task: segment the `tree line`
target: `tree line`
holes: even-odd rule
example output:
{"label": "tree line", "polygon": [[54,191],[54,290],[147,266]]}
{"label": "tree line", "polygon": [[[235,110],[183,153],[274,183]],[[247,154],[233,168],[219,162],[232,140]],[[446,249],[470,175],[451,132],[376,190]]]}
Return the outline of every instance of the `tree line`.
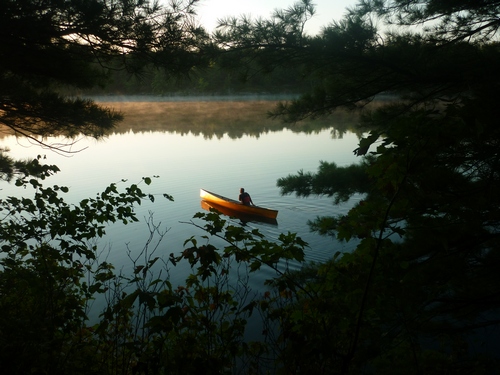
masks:
{"label": "tree line", "polygon": [[172,77],[153,65],[148,65],[138,74],[131,74],[125,71],[113,71],[108,74],[106,86],[83,90],[78,90],[75,94],[84,95],[132,95],[181,96],[208,95],[281,94],[299,94],[312,85],[311,79],[304,77],[299,67],[278,68],[268,73],[262,72],[259,66],[254,66],[251,71],[243,71],[237,68],[231,69],[225,69],[214,59],[208,67],[191,69],[188,74]]}

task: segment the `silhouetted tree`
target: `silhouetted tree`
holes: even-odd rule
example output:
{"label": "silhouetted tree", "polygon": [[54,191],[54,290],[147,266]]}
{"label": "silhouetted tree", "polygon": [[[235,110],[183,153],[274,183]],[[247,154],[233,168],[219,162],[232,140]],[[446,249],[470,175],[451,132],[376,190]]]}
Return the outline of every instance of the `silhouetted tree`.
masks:
{"label": "silhouetted tree", "polygon": [[[28,137],[37,142],[43,143],[40,137],[63,134],[70,137],[79,134],[95,137],[100,137],[120,119],[120,115],[108,109],[97,106],[90,100],[60,95],[61,90],[69,88],[86,89],[105,84],[107,72],[111,70],[122,69],[138,75],[146,64],[153,64],[169,74],[186,73],[193,66],[201,63],[199,51],[207,36],[203,29],[197,27],[193,20],[195,0],[173,1],[165,6],[156,1],[109,1],[105,0],[71,1],[44,0],[40,1],[25,0],[21,1],[4,0],[0,5],[0,125],[9,128],[17,136]],[[3,176],[8,178],[17,169],[4,157],[2,165]]]}
{"label": "silhouetted tree", "polygon": [[[366,0],[351,8],[345,18],[326,27],[315,38],[302,34],[299,21],[310,13],[308,0],[289,10],[295,17],[274,17],[269,21],[244,19],[225,21],[217,39],[231,53],[254,56],[268,66],[303,64],[305,73],[319,77],[317,86],[299,99],[280,105],[274,113],[290,121],[328,114],[341,107],[364,110],[360,128],[367,131],[355,152],[363,161],[347,168],[324,162],[316,173],[299,173],[281,179],[277,182],[283,194],[332,196],[337,204],[351,199],[353,207],[348,214],[319,218],[310,224],[313,229],[343,241],[358,241],[354,253],[336,255],[334,260],[318,267],[308,283],[309,294],[302,294],[297,303],[281,311],[282,333],[289,350],[284,352],[283,362],[288,363],[292,372],[306,368],[316,371],[333,372],[420,373],[469,373],[472,369],[484,373],[491,369],[497,357],[481,357],[485,353],[495,353],[490,346],[476,352],[473,346],[475,337],[483,337],[483,327],[498,327],[500,302],[498,290],[500,211],[500,181],[499,74],[500,50],[497,42],[500,23],[500,1],[434,1]],[[367,107],[374,99],[384,95],[392,98]]]}

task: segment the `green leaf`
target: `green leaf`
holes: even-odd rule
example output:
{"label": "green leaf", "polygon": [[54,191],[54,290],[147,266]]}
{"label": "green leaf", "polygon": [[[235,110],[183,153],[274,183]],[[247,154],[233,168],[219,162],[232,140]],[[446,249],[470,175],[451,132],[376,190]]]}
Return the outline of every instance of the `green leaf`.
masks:
{"label": "green leaf", "polygon": [[130,294],[129,294],[124,298],[122,298],[119,305],[125,309],[129,309],[134,305],[135,301],[139,295],[141,291],[137,290]]}

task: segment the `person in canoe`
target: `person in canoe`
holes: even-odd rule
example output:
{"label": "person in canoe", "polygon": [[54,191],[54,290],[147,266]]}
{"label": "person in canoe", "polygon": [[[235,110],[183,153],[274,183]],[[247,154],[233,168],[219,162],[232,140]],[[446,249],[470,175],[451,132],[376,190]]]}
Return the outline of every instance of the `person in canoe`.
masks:
{"label": "person in canoe", "polygon": [[240,188],[239,200],[242,204],[247,205],[254,205],[254,204],[250,196],[247,192],[245,192],[244,188]]}

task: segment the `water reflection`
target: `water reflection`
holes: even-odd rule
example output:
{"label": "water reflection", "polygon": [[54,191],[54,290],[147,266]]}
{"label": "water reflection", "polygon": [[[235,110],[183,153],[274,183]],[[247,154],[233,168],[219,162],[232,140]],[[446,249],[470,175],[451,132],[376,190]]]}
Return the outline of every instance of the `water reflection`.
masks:
{"label": "water reflection", "polygon": [[288,129],[295,133],[311,134],[320,132],[326,129],[333,129],[331,133],[333,139],[341,139],[349,131],[353,131],[358,118],[346,112],[339,111],[325,118],[312,120],[306,120],[293,124],[286,124],[278,120],[269,119],[268,113],[274,109],[278,101],[209,101],[197,102],[189,101],[181,102],[177,101],[173,102],[164,101],[160,102],[153,102],[100,102],[101,105],[123,113],[125,118],[114,131],[114,133],[141,132],[174,132],[183,135],[191,134],[200,135],[207,139],[215,138],[220,139],[225,136],[236,139],[246,136],[259,137],[264,134]]}
{"label": "water reflection", "polygon": [[[332,139],[342,139],[348,132],[356,132],[355,125],[358,120],[357,116],[340,110],[327,117],[312,120],[308,119],[292,124],[286,124],[279,120],[269,118],[268,113],[274,109],[278,102],[277,100],[260,100],[256,101],[242,100],[194,101],[178,101],[97,101],[99,105],[124,114],[124,119],[109,135],[115,134],[157,132],[201,136],[206,139],[221,139],[226,136],[232,139],[238,139],[246,136],[259,137],[270,132],[289,130],[294,133],[316,134],[330,128]],[[14,134],[7,128],[0,128],[0,138]],[[72,140],[67,140],[65,144],[70,144]]]}

